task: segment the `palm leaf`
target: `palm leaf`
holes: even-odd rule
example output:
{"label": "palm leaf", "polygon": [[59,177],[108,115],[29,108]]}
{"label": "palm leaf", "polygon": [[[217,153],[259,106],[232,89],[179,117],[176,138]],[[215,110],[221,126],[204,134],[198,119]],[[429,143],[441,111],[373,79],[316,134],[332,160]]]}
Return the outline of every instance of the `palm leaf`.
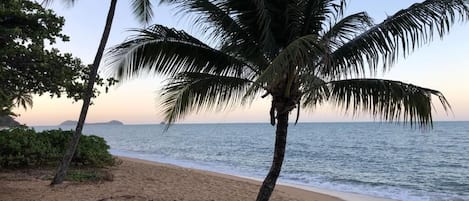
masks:
{"label": "palm leaf", "polygon": [[189,72],[191,73],[186,72],[177,74],[163,89],[162,92],[163,103],[162,104],[166,122],[171,123],[181,118],[188,113],[192,111],[196,111],[214,109],[225,109],[240,103],[240,100],[251,83],[248,79],[226,76],[216,75],[207,73]]}
{"label": "palm leaf", "polygon": [[25,109],[34,107],[33,106],[33,99],[31,94],[27,94],[21,93],[22,94],[18,94],[13,97],[15,104],[18,107],[23,107]]}
{"label": "palm leaf", "polygon": [[131,4],[133,11],[134,14],[141,23],[148,24],[151,20],[153,16],[153,12],[151,0],[132,0],[131,3]]}
{"label": "palm leaf", "polygon": [[250,47],[259,46],[263,53],[270,52],[271,58],[273,53],[278,47],[274,34],[271,27],[272,19],[272,15],[271,11],[268,7],[272,8],[272,2],[261,0],[240,1],[236,0],[219,1],[201,0],[189,0],[185,1],[179,0],[167,1],[180,8],[180,13],[190,13],[196,15],[191,15],[194,19],[194,24],[211,39],[221,39],[222,43],[229,43],[233,44],[237,40],[241,39],[252,46]]}
{"label": "palm leaf", "polygon": [[[278,20],[274,20],[274,16],[277,19],[282,19],[283,15],[282,11],[285,10],[286,5],[284,1],[255,0],[240,1],[238,0],[226,0],[226,7],[230,8],[231,14],[235,16],[238,22],[242,25],[244,30],[253,38],[254,42],[258,44],[261,48],[263,53],[268,57],[268,60],[272,59],[278,51],[280,46],[278,43],[276,35],[281,33],[274,31],[274,26],[278,25]],[[286,25],[283,22],[281,26]]]}
{"label": "palm leaf", "polygon": [[191,14],[186,16],[187,17],[193,18],[193,24],[210,39],[217,41],[221,46],[220,50],[228,54],[245,60],[258,66],[267,66],[267,62],[264,57],[260,46],[254,41],[258,40],[248,33],[248,32],[240,23],[235,12],[228,8],[228,2],[215,2],[207,0],[189,0],[187,1],[178,1],[176,4],[180,11],[180,13]]}
{"label": "palm leaf", "polygon": [[450,105],[441,92],[397,81],[376,79],[351,79],[347,80],[334,81],[327,83],[330,90],[330,100],[341,106],[346,110],[351,110],[355,113],[359,111],[369,112],[376,117],[380,117],[384,120],[392,121],[402,119],[406,122],[413,124],[418,122],[422,126],[431,126],[432,122],[432,95],[437,96],[445,110],[450,109]]}
{"label": "palm leaf", "polygon": [[352,14],[348,16],[343,18],[339,21],[335,23],[329,25],[330,29],[326,30],[324,34],[322,34],[322,42],[329,44],[331,50],[335,50],[342,46],[353,39],[358,35],[369,29],[369,28],[373,26],[373,21],[366,12],[360,12],[358,13]]}
{"label": "palm leaf", "polygon": [[298,68],[305,68],[311,63],[311,59],[314,58],[314,55],[319,55],[323,54],[324,49],[319,45],[317,43],[318,39],[318,35],[309,35],[299,38],[292,42],[284,49],[280,53],[265,70],[261,74],[255,82],[259,84],[252,87],[264,85],[264,84],[271,85],[273,81],[281,79],[289,72]]}
{"label": "palm leaf", "polygon": [[304,20],[302,24],[302,28],[301,35],[314,34],[319,34],[319,30],[320,32],[326,24],[323,23],[329,21],[334,18],[338,18],[343,15],[346,4],[346,0],[341,0],[337,2],[336,0],[308,0],[303,2],[303,18]]}
{"label": "palm leaf", "polygon": [[242,37],[247,40],[247,35],[239,23],[233,17],[230,10],[224,4],[220,2],[214,3],[213,1],[205,0],[188,0],[186,1],[180,1],[176,4],[178,9],[179,9],[179,13],[188,14],[192,14],[186,16],[193,18],[193,24],[198,27],[202,29],[199,30],[204,33],[208,33],[207,35],[212,37],[216,40],[220,39],[222,40],[226,40],[226,38],[235,38]]}
{"label": "palm leaf", "polygon": [[252,73],[247,64],[237,59],[212,48],[186,33],[165,27],[161,25],[155,25],[149,28],[141,30],[137,30],[138,34],[127,41],[113,48],[109,51],[111,59],[110,64],[114,67],[110,70],[116,73],[118,77],[131,77],[143,71],[147,71],[163,75],[171,76],[181,72],[212,72],[216,74],[223,74],[228,75],[248,73]]}
{"label": "palm leaf", "polygon": [[314,108],[314,107],[323,103],[329,99],[330,95],[330,90],[326,82],[318,77],[310,75],[302,75],[300,78],[302,85],[301,89],[302,93],[301,102],[302,102],[302,106],[306,108]]}
{"label": "palm leaf", "polygon": [[322,74],[332,77],[346,76],[352,74],[360,75],[368,65],[372,72],[376,72],[378,65],[382,64],[384,70],[395,63],[400,53],[405,56],[422,45],[432,41],[435,31],[441,38],[449,31],[449,27],[455,23],[458,19],[466,21],[469,17],[468,1],[462,0],[428,0],[421,3],[414,4],[408,8],[400,11],[389,17],[384,21],[365,32],[359,35],[336,50],[328,57],[325,58]]}
{"label": "palm leaf", "polygon": [[264,49],[264,52],[273,57],[278,50],[279,46],[274,35],[273,28],[271,27],[273,22],[276,22],[271,17],[276,15],[271,12],[275,9],[268,9],[268,4],[271,2],[264,0],[253,0],[251,1],[255,6],[255,10],[257,25],[257,33],[260,33],[260,37],[258,41],[261,43]]}
{"label": "palm leaf", "polygon": [[[61,0],[65,5],[70,7],[74,5],[76,1],[77,0]],[[41,4],[44,6],[50,6],[54,0],[43,0]]]}

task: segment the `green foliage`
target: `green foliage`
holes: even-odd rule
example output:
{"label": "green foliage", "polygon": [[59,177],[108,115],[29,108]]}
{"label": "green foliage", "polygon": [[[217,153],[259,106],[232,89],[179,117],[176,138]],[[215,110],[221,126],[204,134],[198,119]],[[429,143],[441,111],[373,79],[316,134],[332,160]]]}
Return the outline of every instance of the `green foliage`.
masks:
{"label": "green foliage", "polygon": [[92,135],[88,136],[82,135],[77,149],[73,158],[72,162],[80,163],[87,166],[102,166],[108,164],[114,164],[114,158],[109,154],[108,149],[110,148],[106,143],[104,139],[100,137]]}
{"label": "green foliage", "polygon": [[67,175],[67,179],[73,181],[77,181],[79,182],[93,180],[91,181],[99,179],[98,178],[98,174],[97,176],[96,172],[92,172],[74,171],[70,171]]}
{"label": "green foliage", "polygon": [[[2,83],[0,90],[0,115],[12,115],[11,110],[15,107],[32,107],[33,102],[31,94],[36,94],[41,95],[48,93],[52,97],[59,97],[64,93],[68,98],[72,98],[76,101],[82,98],[90,70],[90,67],[82,64],[80,60],[67,53],[61,53],[57,48],[44,48],[48,45],[52,45],[59,41],[69,41],[68,37],[61,33],[65,18],[56,16],[52,10],[45,9],[38,3],[27,0],[2,0],[0,3],[0,83]],[[106,85],[106,87],[114,84],[115,80],[111,78],[106,81],[99,77],[97,83],[100,86]],[[99,91],[95,88],[93,96],[99,95]]]}
{"label": "green foliage", "polygon": [[[0,131],[0,168],[22,167],[55,165],[62,159],[70,139],[74,131],[51,130],[40,132],[35,132],[34,130],[26,128],[13,128],[15,129],[4,130]],[[109,147],[103,138],[91,135],[90,136],[82,135],[76,152],[71,162],[76,165],[90,167],[101,167],[115,165],[115,160],[112,155],[108,152]]]}
{"label": "green foliage", "polygon": [[80,169],[76,169],[78,170],[73,170],[69,171],[65,179],[68,180],[77,182],[92,181],[90,182],[105,181],[112,181],[113,179],[113,175],[109,172],[104,170],[94,169],[84,169],[86,170]]}

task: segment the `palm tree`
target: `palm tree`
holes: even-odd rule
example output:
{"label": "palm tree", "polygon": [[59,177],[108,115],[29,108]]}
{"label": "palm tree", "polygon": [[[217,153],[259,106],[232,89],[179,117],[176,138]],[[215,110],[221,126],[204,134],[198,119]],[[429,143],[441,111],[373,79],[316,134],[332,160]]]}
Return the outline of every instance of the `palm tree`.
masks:
{"label": "palm tree", "polygon": [[5,116],[19,116],[19,115],[12,112],[13,108],[16,107],[21,107],[26,110],[26,109],[34,107],[33,106],[33,104],[32,95],[23,90],[19,90],[14,93],[9,96],[4,95],[2,91],[0,91],[0,117]]}
{"label": "palm tree", "polygon": [[268,200],[275,186],[284,158],[290,114],[297,107],[296,121],[301,107],[310,109],[329,101],[352,112],[368,112],[375,117],[388,121],[402,120],[425,127],[432,126],[432,96],[437,97],[446,110],[450,107],[444,96],[438,91],[398,81],[373,78],[379,69],[388,69],[396,63],[398,57],[408,55],[417,48],[431,41],[435,35],[443,37],[457,20],[466,21],[469,17],[468,0],[429,0],[411,5],[376,25],[364,11],[344,17],[345,0],[292,0],[288,1],[236,0],[172,0],[185,13],[191,13],[196,27],[201,28],[209,39],[219,43],[213,48],[185,32],[158,25],[135,31],[136,35],[111,49],[109,53],[112,59],[111,65],[119,78],[128,78],[138,75],[143,71],[169,77],[169,82],[162,87],[162,104],[166,122],[172,123],[193,111],[222,108],[249,104],[256,96],[271,97],[270,121],[276,128],[274,155],[271,167],[259,191],[257,201]]}
{"label": "palm tree", "polygon": [[[110,7],[108,12],[105,26],[97,52],[90,73],[89,80],[87,80],[87,84],[83,100],[83,103],[78,122],[74,133],[68,147],[53,179],[51,185],[61,184],[65,177],[70,163],[74,154],[80,138],[87,114],[93,92],[94,85],[96,80],[97,74],[99,67],[110,32],[116,7],[117,0],[111,0]],[[152,16],[152,7],[151,0],[132,0],[131,5],[133,9],[133,12],[140,22],[147,24],[151,20]],[[75,4],[75,0],[62,0],[62,1],[71,5]],[[48,4],[52,2],[52,0],[44,0],[43,4]]]}

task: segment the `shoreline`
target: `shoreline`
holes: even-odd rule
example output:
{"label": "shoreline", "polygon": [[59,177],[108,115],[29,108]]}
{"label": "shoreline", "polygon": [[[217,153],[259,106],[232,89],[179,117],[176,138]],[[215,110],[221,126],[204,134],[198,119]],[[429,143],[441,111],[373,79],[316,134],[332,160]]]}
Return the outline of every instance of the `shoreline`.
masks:
{"label": "shoreline", "polygon": [[[62,184],[52,187],[48,176],[33,170],[0,171],[0,201],[20,200],[51,201],[67,200],[74,201],[86,201],[90,200],[101,201],[147,201],[151,200],[164,201],[245,201],[255,200],[261,182],[238,177],[166,164],[132,158],[118,157],[123,163],[107,169],[112,175],[112,181],[88,182],[74,182],[66,181]],[[279,185],[274,191],[270,201],[342,201],[340,199],[327,195],[291,187]]]}
{"label": "shoreline", "polygon": [[[43,174],[33,170],[0,171],[0,201],[20,200],[51,201],[67,200],[76,201],[94,200],[99,201],[147,201],[151,200],[166,201],[244,201],[255,200],[261,184],[258,180],[231,175],[201,170],[134,158],[118,157],[122,163],[107,169],[111,175],[111,181],[89,182],[74,182],[66,181],[62,184],[51,188],[49,176]],[[383,200],[365,196],[357,197],[338,193],[334,193],[280,183],[277,186],[272,194],[270,201],[344,201],[348,200],[375,201]]]}
{"label": "shoreline", "polygon": [[[134,162],[147,164],[153,166],[164,166],[164,167],[181,169],[194,173],[205,175],[216,178],[221,178],[252,185],[254,185],[258,188],[251,189],[256,193],[256,195],[262,181],[256,180],[255,178],[251,178],[233,175],[215,172],[204,170],[198,169],[179,166],[173,164],[163,163],[142,159],[123,156],[116,156],[120,159]],[[306,189],[296,187],[291,185],[285,184],[280,184],[278,182],[274,191],[275,193],[279,193],[283,196],[294,198],[297,200],[302,200],[306,201],[310,200],[325,201],[348,201],[322,192],[317,192]]]}
{"label": "shoreline", "polygon": [[[337,191],[308,186],[304,185],[287,183],[283,182],[277,182],[276,189],[288,192],[292,194],[298,195],[301,200],[310,200],[311,196],[318,196],[316,195],[328,196],[332,198],[336,201],[396,201],[391,199],[385,198],[375,197],[356,193],[344,192]],[[245,182],[256,184],[260,186],[262,180],[255,178],[229,174],[194,168],[192,167],[186,167],[174,164],[167,163],[136,158],[131,158],[133,157],[114,155],[121,159],[123,159],[131,161],[144,163],[152,165],[162,165],[171,167],[175,167],[187,169],[209,175],[219,177]]]}

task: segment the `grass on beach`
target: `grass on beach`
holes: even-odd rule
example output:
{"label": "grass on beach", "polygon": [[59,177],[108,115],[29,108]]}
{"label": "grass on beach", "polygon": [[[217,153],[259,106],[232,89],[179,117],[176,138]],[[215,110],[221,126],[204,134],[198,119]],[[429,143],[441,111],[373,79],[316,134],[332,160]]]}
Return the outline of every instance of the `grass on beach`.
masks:
{"label": "grass on beach", "polygon": [[[66,176],[65,181],[76,183],[81,183],[79,182],[88,183],[88,182],[95,183],[100,183],[108,181],[113,181],[114,177],[112,170],[116,168],[121,164],[122,164],[122,160],[115,158],[115,166],[101,167],[102,168],[95,167],[71,166]],[[12,168],[0,168],[0,180],[13,181],[22,181],[35,180],[35,179],[51,181],[56,171],[56,166],[42,166],[40,167]]]}
{"label": "grass on beach", "polygon": [[[51,166],[49,167],[30,168],[12,169],[0,169],[0,180],[13,181],[25,181],[38,179],[41,180],[51,180],[55,174],[56,168]],[[87,168],[73,167],[69,171],[65,180],[71,182],[77,183],[78,182],[94,182],[96,183],[108,181],[113,181],[113,175],[111,169],[107,168]]]}

